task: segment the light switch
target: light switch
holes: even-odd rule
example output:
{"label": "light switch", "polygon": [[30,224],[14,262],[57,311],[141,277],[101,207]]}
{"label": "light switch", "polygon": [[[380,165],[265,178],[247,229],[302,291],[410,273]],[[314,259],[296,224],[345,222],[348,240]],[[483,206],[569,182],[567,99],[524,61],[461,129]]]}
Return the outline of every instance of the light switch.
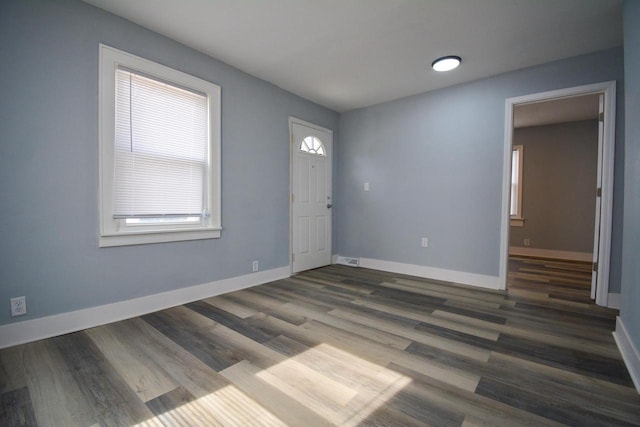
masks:
{"label": "light switch", "polygon": [[369,191],[369,184],[370,183],[366,182],[364,184],[364,191],[367,192]]}

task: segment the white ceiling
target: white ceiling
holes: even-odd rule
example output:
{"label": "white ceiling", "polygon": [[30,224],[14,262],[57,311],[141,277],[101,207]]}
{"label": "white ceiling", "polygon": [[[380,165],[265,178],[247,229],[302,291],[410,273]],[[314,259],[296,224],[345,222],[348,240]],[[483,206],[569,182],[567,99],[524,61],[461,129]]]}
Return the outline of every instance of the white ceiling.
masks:
{"label": "white ceiling", "polygon": [[[342,112],[546,62],[622,45],[621,0],[83,0],[171,38],[293,93],[337,111]],[[442,75],[431,70],[430,65],[434,58],[449,54],[460,55],[463,60],[461,68]]]}
{"label": "white ceiling", "polygon": [[514,108],[514,115],[513,122],[515,128],[532,126],[536,126],[585,120],[597,119],[599,114],[599,94],[593,94],[557,99],[548,101],[517,105]]}

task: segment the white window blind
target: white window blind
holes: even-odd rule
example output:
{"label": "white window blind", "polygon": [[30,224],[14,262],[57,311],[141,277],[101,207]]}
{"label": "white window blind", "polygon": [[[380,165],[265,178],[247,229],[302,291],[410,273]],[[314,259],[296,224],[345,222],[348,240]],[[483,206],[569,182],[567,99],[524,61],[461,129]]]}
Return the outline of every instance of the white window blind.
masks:
{"label": "white window blind", "polygon": [[510,216],[513,217],[521,217],[522,215],[521,208],[522,204],[521,200],[522,196],[522,171],[523,157],[522,159],[523,150],[522,146],[514,146],[512,150],[511,188],[511,193]]}
{"label": "white window blind", "polygon": [[519,173],[518,169],[519,163],[518,154],[519,154],[517,150],[512,150],[512,161],[511,184],[511,198],[510,215],[513,216],[517,214],[518,196],[518,179]]}
{"label": "white window blind", "polygon": [[114,191],[113,218],[175,217],[191,217],[205,215],[206,199],[204,185],[208,168],[208,100],[206,95],[188,90],[119,67],[116,71],[116,112],[115,116]]}

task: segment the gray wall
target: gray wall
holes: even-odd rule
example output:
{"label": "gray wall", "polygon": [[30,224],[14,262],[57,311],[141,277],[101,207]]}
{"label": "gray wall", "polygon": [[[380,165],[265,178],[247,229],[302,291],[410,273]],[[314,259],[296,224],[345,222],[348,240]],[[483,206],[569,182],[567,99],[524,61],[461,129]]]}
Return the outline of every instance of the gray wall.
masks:
{"label": "gray wall", "polygon": [[598,150],[598,120],[576,122],[514,129],[513,145],[523,145],[523,181],[522,208],[525,221],[522,227],[510,226],[510,246],[524,246],[524,239],[530,239],[530,248],[592,253],[594,232]]}
{"label": "gray wall", "polygon": [[639,260],[640,248],[640,74],[640,23],[640,1],[625,1],[624,6],[624,43],[626,86],[626,107],[625,180],[624,231],[622,270],[622,298],[621,317],[636,349],[640,349],[640,264]]}
{"label": "gray wall", "polygon": [[[81,309],[250,273],[252,260],[259,259],[262,271],[289,265],[289,180],[288,115],[292,115],[337,130],[338,114],[286,92],[166,38],[79,1],[69,0],[43,1],[4,1],[0,2],[0,169],[0,303],[0,324]],[[98,249],[98,155],[97,90],[99,41],[221,85],[222,89],[222,224],[222,239]],[[8,298],[26,295],[29,315],[13,319],[9,317]]]}
{"label": "gray wall", "polygon": [[[494,276],[499,275],[499,261],[504,136],[505,98],[598,82],[617,80],[617,103],[613,240],[610,291],[616,293],[619,285],[621,237],[624,122],[623,51],[619,48],[555,62],[341,114],[340,119],[339,169],[336,187],[341,210],[337,251],[344,256],[366,257]],[[420,248],[420,236],[429,237],[429,249]],[[371,192],[363,192],[363,182],[371,182]]]}

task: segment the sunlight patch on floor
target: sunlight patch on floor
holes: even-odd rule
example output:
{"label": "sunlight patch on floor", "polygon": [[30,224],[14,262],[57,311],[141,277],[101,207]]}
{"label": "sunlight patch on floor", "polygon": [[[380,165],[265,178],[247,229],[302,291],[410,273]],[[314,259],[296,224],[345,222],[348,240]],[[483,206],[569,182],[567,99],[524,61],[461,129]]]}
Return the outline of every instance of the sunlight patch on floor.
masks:
{"label": "sunlight patch on floor", "polygon": [[[265,369],[260,368],[244,360],[228,368],[220,373],[241,371],[251,376],[250,381],[237,385],[232,383],[222,388],[187,402],[179,403],[176,407],[136,425],[141,427],[164,426],[190,426],[240,425],[281,426],[288,425],[273,414],[286,408],[288,400],[318,415],[317,420],[324,420],[328,424],[344,426],[356,426],[365,420],[388,402],[410,382],[410,378],[330,345],[324,343],[288,358]],[[272,396],[256,395],[258,388],[261,394],[270,389]],[[278,405],[278,398],[283,406],[270,411],[270,406]],[[317,424],[309,420],[309,425]],[[255,384],[255,391],[250,387]]]}
{"label": "sunlight patch on floor", "polygon": [[[293,399],[304,405],[332,423],[338,425],[357,425],[386,403],[399,391],[411,382],[410,378],[327,344],[322,343],[258,373],[260,379],[273,385]],[[283,374],[289,378],[301,377],[303,381],[290,381],[282,384]]]}

